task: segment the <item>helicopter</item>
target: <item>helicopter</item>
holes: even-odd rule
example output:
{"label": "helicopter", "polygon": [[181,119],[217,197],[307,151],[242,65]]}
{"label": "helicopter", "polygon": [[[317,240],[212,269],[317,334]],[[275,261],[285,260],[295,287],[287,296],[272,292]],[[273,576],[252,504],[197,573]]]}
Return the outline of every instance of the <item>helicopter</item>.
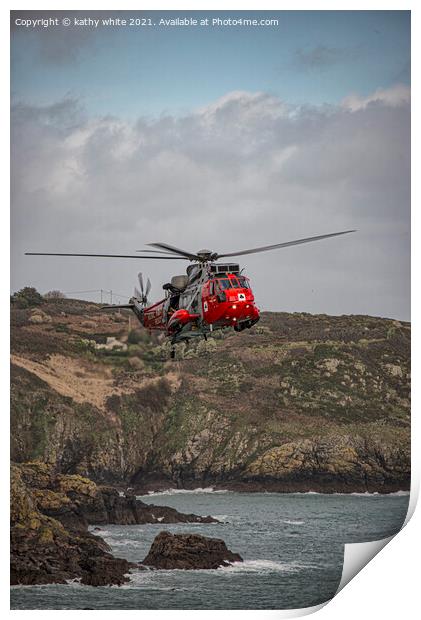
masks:
{"label": "helicopter", "polygon": [[145,244],[155,249],[137,250],[138,254],[130,255],[74,253],[55,253],[27,252],[26,255],[39,256],[120,258],[167,260],[185,260],[190,262],[186,270],[186,274],[173,276],[169,282],[164,284],[165,298],[149,306],[148,296],[151,289],[151,283],[148,277],[145,287],[142,273],[138,274],[140,290],[135,287],[134,294],[126,304],[103,306],[102,309],[131,309],[143,327],[151,331],[157,330],[165,333],[171,340],[171,358],[175,357],[175,344],[198,337],[206,339],[213,331],[231,327],[237,332],[252,328],[260,320],[260,311],[255,302],[249,278],[245,275],[237,262],[226,261],[216,262],[224,259],[279,249],[312,242],[355,232],[355,229],[321,235],[249,249],[232,252],[220,253],[205,249],[195,252],[191,252],[160,242]]}

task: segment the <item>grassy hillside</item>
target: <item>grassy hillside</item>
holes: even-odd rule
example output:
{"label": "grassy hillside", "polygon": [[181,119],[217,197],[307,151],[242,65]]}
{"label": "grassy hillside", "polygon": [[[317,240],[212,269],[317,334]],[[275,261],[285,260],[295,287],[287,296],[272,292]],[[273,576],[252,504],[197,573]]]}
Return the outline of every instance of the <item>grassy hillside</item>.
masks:
{"label": "grassy hillside", "polygon": [[[168,342],[139,328],[130,313],[101,312],[96,304],[57,298],[34,308],[20,309],[12,305],[12,458],[16,461],[41,460],[55,464],[63,473],[79,473],[100,481],[134,484],[141,487],[217,485],[253,489],[348,491],[359,490],[391,491],[409,486],[410,413],[410,324],[397,321],[365,316],[332,317],[324,315],[265,313],[257,327],[242,333],[215,334],[215,338],[179,348],[177,361],[168,360]],[[106,338],[115,338],[124,346],[112,349]]]}

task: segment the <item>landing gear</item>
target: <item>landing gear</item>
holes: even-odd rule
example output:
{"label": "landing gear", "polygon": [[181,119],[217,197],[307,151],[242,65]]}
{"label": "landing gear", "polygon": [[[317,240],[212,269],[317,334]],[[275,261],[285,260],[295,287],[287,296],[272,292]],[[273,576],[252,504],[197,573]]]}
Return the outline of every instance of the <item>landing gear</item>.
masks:
{"label": "landing gear", "polygon": [[245,329],[249,329],[258,322],[259,318],[259,316],[257,319],[251,320],[243,321],[235,325],[234,324],[234,329],[236,332],[240,332],[244,330]]}

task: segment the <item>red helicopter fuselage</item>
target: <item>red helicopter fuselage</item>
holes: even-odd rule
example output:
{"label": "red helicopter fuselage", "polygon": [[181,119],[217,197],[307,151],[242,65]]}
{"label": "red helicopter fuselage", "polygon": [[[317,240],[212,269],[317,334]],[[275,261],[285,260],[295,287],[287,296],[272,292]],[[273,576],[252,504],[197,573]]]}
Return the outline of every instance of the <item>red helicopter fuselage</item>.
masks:
{"label": "red helicopter fuselage", "polygon": [[[251,326],[259,320],[259,310],[255,304],[254,297],[248,278],[242,275],[227,273],[216,275],[188,290],[185,294],[181,292],[179,296],[175,295],[170,296],[144,309],[140,319],[145,328],[152,330],[164,330],[168,336],[175,336],[188,325],[193,329],[189,336],[197,335],[225,327],[233,327],[238,331]],[[191,305],[191,298],[196,297],[195,303]],[[179,307],[174,307],[175,300]]]}

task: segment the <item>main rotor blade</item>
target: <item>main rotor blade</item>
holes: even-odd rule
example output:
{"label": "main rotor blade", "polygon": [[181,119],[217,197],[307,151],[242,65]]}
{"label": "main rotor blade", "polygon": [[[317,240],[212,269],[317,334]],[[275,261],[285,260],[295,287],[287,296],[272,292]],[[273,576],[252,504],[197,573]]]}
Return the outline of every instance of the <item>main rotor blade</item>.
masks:
{"label": "main rotor blade", "polygon": [[143,297],[144,292],[144,289],[143,276],[141,272],[139,272],[138,275],[138,280],[140,285],[140,289]]}
{"label": "main rotor blade", "polygon": [[346,234],[356,232],[355,230],[348,230],[335,233],[333,233],[306,238],[296,240],[277,244],[250,249],[229,253],[217,254],[216,258],[230,257],[262,252],[302,244],[320,240],[332,237]]}
{"label": "main rotor blade", "polygon": [[149,278],[147,280],[145,293],[145,297],[147,298],[149,293],[151,289],[151,282]]}
{"label": "main rotor blade", "polygon": [[157,247],[165,250],[169,250],[172,253],[178,254],[185,257],[190,259],[191,260],[200,260],[200,257],[196,254],[186,251],[164,243],[150,243],[146,245]]}
{"label": "main rotor blade", "polygon": [[185,260],[187,257],[174,255],[170,256],[154,256],[132,255],[125,255],[103,254],[97,254],[75,253],[53,253],[31,252],[26,252],[25,255],[50,256],[77,257],[92,257],[123,258],[146,259],[152,259],[175,260]]}
{"label": "main rotor blade", "polygon": [[156,253],[168,255],[172,255],[175,253],[173,252],[172,252],[161,250],[143,249],[141,250],[136,250],[136,252],[141,252]]}

